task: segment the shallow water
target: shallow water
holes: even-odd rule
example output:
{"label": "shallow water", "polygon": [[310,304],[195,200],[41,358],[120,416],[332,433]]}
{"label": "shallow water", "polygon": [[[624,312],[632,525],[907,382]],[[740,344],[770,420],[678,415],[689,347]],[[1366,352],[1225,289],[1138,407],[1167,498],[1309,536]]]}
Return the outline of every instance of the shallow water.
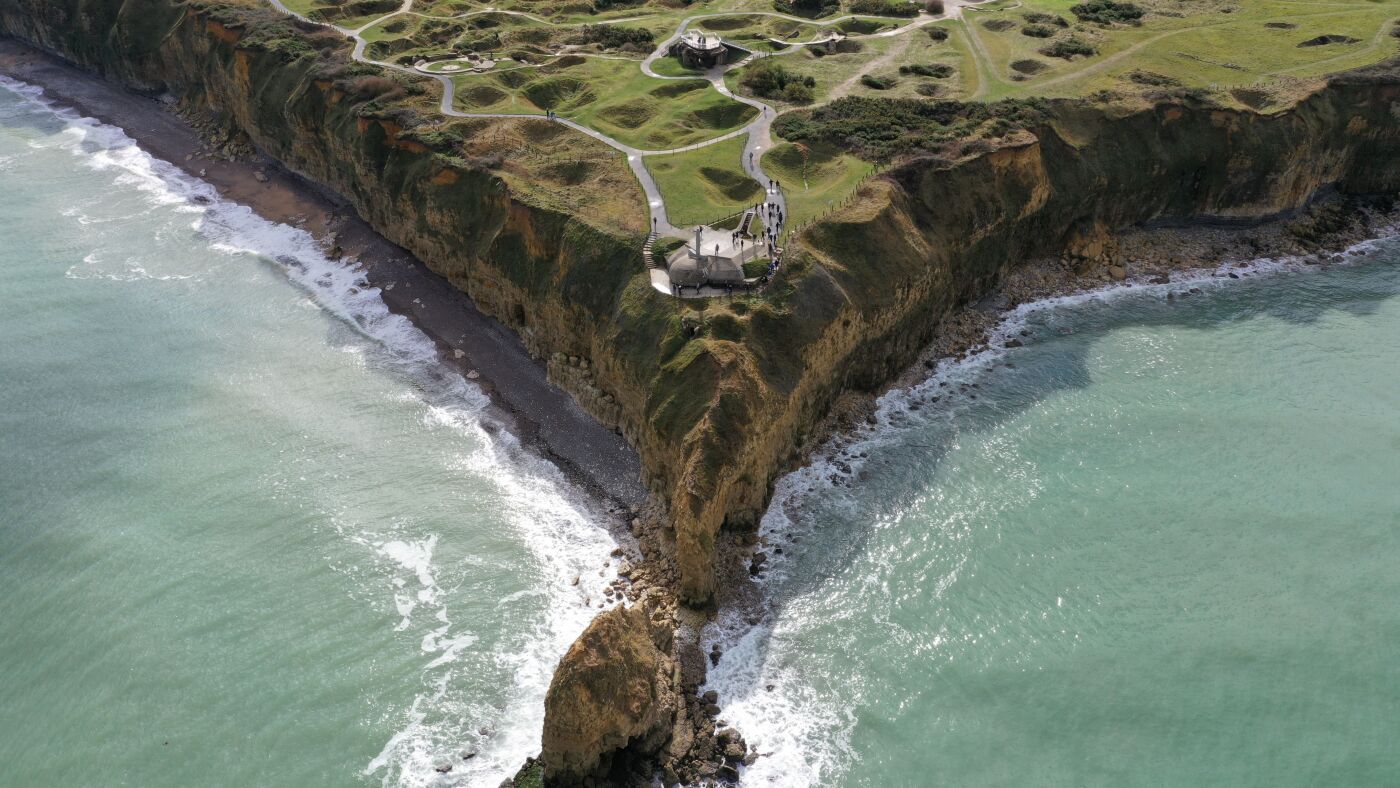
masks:
{"label": "shallow water", "polygon": [[533,461],[485,421],[481,391],[437,364],[428,340],[386,308],[350,267],[326,260],[305,233],[261,220],[139,150],[117,130],[47,108],[21,85],[0,86],[0,525],[0,761],[6,785],[193,785],[496,784],[537,749],[543,694],[554,662],[591,617],[583,598],[597,596],[612,540],[552,467]]}
{"label": "shallow water", "polygon": [[747,785],[1392,785],[1400,783],[1400,301],[1400,241],[1370,243],[1367,262],[1321,270],[1261,262],[1256,276],[1158,287],[1135,287],[1021,311],[1004,329],[1027,345],[944,366],[927,383],[883,398],[878,424],[784,481],[762,528],[775,560],[766,580],[774,607],[760,627],[729,623],[726,654],[710,681],[722,693],[723,714],[767,754],[745,773]]}

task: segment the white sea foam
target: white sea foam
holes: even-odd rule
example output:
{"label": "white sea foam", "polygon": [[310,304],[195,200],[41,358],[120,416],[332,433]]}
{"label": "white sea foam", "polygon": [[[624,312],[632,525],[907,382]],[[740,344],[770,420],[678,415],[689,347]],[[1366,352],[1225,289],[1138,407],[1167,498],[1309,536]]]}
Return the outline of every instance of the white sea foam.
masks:
{"label": "white sea foam", "polygon": [[[1301,258],[1263,258],[1249,261],[1225,261],[1217,266],[1176,273],[1170,283],[1159,284],[1140,279],[1023,304],[1007,312],[989,333],[987,346],[962,358],[942,358],[919,384],[889,391],[877,400],[873,422],[829,441],[806,466],[781,478],[758,531],[768,557],[760,582],[770,589],[783,589],[791,578],[791,559],[814,526],[803,514],[818,498],[828,507],[841,504],[841,487],[856,481],[872,457],[932,419],[952,420],[973,404],[973,385],[1012,354],[1027,351],[1006,345],[1031,327],[1045,328],[1084,304],[1108,303],[1127,297],[1166,299],[1227,286],[1238,281],[1314,269]],[[829,784],[859,759],[849,746],[855,723],[854,709],[833,708],[806,682],[781,645],[795,626],[781,611],[768,610],[757,624],[750,624],[745,611],[727,611],[703,634],[702,649],[720,645],[725,657],[709,671],[706,688],[718,691],[725,721],[739,729],[763,756],[742,771],[743,784],[755,786],[805,786]],[[1342,257],[1347,261],[1358,259],[1381,241],[1372,240],[1353,245]],[[784,608],[801,608],[801,595],[783,599]]]}
{"label": "white sea foam", "polygon": [[[421,402],[427,425],[461,431],[478,449],[460,458],[459,469],[494,483],[508,505],[507,518],[534,557],[546,584],[528,593],[545,597],[543,619],[519,624],[534,629],[525,649],[493,656],[514,676],[514,693],[493,720],[494,731],[477,756],[444,776],[434,768],[477,740],[448,697],[455,663],[480,639],[476,634],[454,630],[433,558],[439,535],[393,538],[343,531],[384,563],[399,630],[408,629],[423,609],[438,623],[423,636],[420,646],[428,657],[422,669],[427,686],[400,715],[405,723],[366,767],[365,776],[379,776],[386,785],[497,784],[538,749],[544,696],[557,659],[593,616],[615,571],[608,557],[616,544],[557,468],[528,453],[508,431],[483,426],[486,394],[440,361],[434,343],[405,318],[392,312],[354,264],[328,259],[317,240],[304,230],[263,220],[248,207],[223,200],[211,186],[146,153],[121,130],[51,104],[41,89],[0,76],[0,86],[39,105],[67,124],[61,132],[32,145],[69,149],[87,167],[112,175],[115,185],[141,193],[152,207],[191,215],[190,227],[215,251],[233,258],[272,260],[317,305],[369,339],[381,359],[414,383],[404,397]],[[138,263],[126,261],[120,272],[106,266],[98,249],[69,271],[69,278],[178,278],[189,274],[152,275]],[[95,206],[79,206],[73,214],[81,223],[120,219],[89,213]]]}

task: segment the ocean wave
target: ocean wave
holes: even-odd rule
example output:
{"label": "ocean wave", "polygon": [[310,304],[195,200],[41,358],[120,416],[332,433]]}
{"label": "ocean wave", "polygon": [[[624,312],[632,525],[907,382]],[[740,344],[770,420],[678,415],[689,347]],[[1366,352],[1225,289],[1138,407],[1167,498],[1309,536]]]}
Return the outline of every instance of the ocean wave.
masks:
{"label": "ocean wave", "polygon": [[[549,582],[535,592],[547,596],[542,621],[519,623],[533,628],[527,649],[492,655],[515,678],[515,690],[503,709],[482,709],[453,698],[450,689],[456,664],[480,639],[475,633],[455,631],[433,557],[438,537],[394,538],[349,531],[343,534],[374,553],[388,574],[398,630],[408,629],[421,612],[429,609],[436,624],[421,638],[426,688],[401,712],[403,724],[364,769],[364,776],[379,776],[386,785],[496,784],[538,750],[544,698],[555,662],[603,603],[603,588],[616,576],[609,554],[617,545],[581,493],[553,466],[528,452],[510,432],[486,421],[487,394],[440,360],[435,344],[408,319],[391,311],[354,261],[331,260],[314,237],[304,230],[262,219],[246,206],[224,200],[212,186],[145,152],[123,131],[49,102],[39,88],[0,76],[0,87],[20,95],[67,124],[63,130],[37,145],[67,149],[87,167],[112,175],[116,185],[142,194],[152,206],[192,216],[189,226],[217,254],[272,263],[316,305],[367,339],[382,362],[413,384],[404,396],[420,402],[428,425],[460,431],[481,448],[459,457],[460,469],[494,483],[506,505],[505,515]],[[105,268],[100,249],[69,270],[69,278],[157,278],[129,259],[121,272]],[[489,714],[496,728],[486,740],[464,727],[469,718]],[[481,752],[465,764],[456,758],[462,748],[481,743]],[[73,213],[83,223],[110,220],[88,213],[89,206]],[[457,761],[457,769],[444,776],[435,768],[445,760]]]}
{"label": "ocean wave", "polygon": [[[878,399],[871,422],[826,441],[805,466],[779,479],[768,511],[760,523],[759,536],[768,558],[758,582],[772,592],[795,585],[792,561],[816,527],[807,513],[819,503],[829,509],[851,502],[844,491],[863,477],[873,458],[936,420],[952,423],[977,403],[978,386],[989,373],[1017,354],[1035,351],[1012,342],[1037,331],[1072,331],[1060,321],[1086,305],[1109,304],[1128,298],[1167,300],[1228,287],[1239,282],[1317,269],[1299,256],[1236,261],[1174,273],[1170,283],[1154,283],[1142,278],[1023,304],[1005,313],[989,332],[985,346],[961,358],[941,358],[919,383],[891,390]],[[702,649],[706,652],[718,644],[725,656],[710,672],[704,688],[718,691],[724,719],[738,729],[763,756],[742,771],[742,783],[757,786],[805,786],[831,784],[856,764],[858,755],[849,749],[856,722],[854,710],[830,707],[786,659],[781,644],[800,626],[770,607],[755,624],[749,611],[726,610],[703,634]],[[1342,265],[1361,260],[1386,237],[1357,243],[1345,251]],[[783,601],[787,608],[801,608],[804,592]]]}

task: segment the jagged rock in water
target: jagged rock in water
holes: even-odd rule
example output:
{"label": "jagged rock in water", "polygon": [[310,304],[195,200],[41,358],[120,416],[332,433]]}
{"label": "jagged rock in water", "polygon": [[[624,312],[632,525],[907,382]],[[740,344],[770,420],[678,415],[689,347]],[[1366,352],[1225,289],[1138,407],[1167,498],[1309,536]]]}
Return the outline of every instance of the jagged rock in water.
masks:
{"label": "jagged rock in water", "polygon": [[670,739],[680,702],[678,690],[679,668],[673,653],[673,625],[670,615],[649,596],[630,608],[614,608],[599,615],[577,639],[560,662],[547,693],[541,758],[549,785],[570,785],[626,771],[629,764],[650,760]]}

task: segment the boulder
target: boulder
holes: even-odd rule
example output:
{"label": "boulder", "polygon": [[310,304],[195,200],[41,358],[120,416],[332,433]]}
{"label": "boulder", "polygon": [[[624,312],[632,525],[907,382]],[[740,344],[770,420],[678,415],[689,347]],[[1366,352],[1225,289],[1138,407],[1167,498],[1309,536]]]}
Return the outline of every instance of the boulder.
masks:
{"label": "boulder", "polygon": [[664,747],[670,738],[681,699],[678,690],[679,671],[673,652],[674,625],[669,614],[650,595],[630,608],[615,607],[597,616],[562,658],[546,695],[541,759],[549,785],[576,785],[593,778],[606,780],[608,774],[633,762],[650,759]]}

